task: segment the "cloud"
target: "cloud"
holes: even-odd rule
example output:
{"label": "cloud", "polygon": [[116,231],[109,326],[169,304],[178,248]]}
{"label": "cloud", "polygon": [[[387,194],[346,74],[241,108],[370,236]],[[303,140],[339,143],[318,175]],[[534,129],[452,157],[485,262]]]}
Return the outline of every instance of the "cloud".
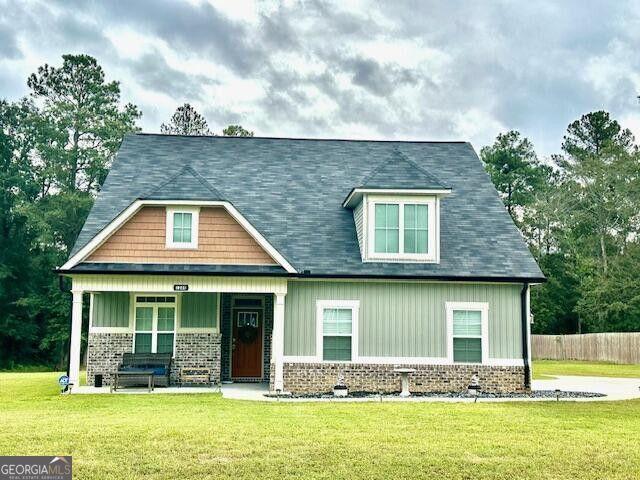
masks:
{"label": "cloud", "polygon": [[216,84],[216,81],[203,75],[197,75],[189,74],[171,67],[159,51],[155,50],[138,58],[125,61],[124,63],[141,87],[165,94],[174,99],[185,99],[185,101],[202,100],[205,93],[205,87]]}
{"label": "cloud", "polygon": [[12,59],[20,58],[22,55],[13,32],[6,23],[0,23],[0,56],[5,58]]}
{"label": "cloud", "polygon": [[471,141],[477,149],[491,142],[501,130],[515,128],[531,138],[542,156],[557,152],[567,124],[590,110],[605,109],[637,130],[640,59],[636,52],[640,36],[640,6],[631,0],[615,2],[571,0],[530,2],[416,1],[384,2],[294,1],[282,3],[249,2],[230,5],[226,2],[150,0],[106,2],[71,0],[0,1],[0,63],[2,94],[14,98],[26,93],[23,80],[42,63],[58,64],[62,53],[86,52],[97,57],[110,78],[120,80],[124,97],[143,108],[143,129],[155,132],[181,102],[195,103],[216,132],[229,123],[241,123],[262,135],[422,139],[461,139]]}

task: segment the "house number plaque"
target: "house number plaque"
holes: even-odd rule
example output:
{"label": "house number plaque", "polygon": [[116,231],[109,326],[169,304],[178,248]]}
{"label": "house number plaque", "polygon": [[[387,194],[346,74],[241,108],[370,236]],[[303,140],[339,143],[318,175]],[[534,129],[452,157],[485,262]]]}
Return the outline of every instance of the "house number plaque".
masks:
{"label": "house number plaque", "polygon": [[173,288],[175,292],[176,291],[180,291],[180,292],[184,291],[188,291],[188,284],[174,284]]}

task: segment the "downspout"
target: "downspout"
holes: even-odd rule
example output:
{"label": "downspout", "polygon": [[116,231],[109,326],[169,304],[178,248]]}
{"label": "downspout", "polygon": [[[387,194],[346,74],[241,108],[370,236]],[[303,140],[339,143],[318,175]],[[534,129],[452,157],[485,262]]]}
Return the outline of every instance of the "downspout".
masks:
{"label": "downspout", "polygon": [[524,369],[524,386],[526,390],[530,390],[531,386],[531,371],[529,361],[529,345],[527,333],[528,333],[528,324],[529,318],[527,304],[527,295],[529,284],[524,283],[521,293],[521,317],[522,339],[522,353]]}

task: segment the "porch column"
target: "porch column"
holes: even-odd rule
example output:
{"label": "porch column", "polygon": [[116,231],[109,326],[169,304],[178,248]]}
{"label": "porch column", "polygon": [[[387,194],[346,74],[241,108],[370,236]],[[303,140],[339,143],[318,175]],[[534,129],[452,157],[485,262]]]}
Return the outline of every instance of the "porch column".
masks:
{"label": "porch column", "polygon": [[273,390],[284,391],[283,371],[284,343],[284,320],[285,294],[279,293],[275,293],[274,318],[272,336],[272,356],[274,360],[275,373]]}
{"label": "porch column", "polygon": [[69,356],[70,360],[69,365],[69,372],[70,382],[74,387],[79,385],[79,374],[80,366],[81,344],[82,315],[83,297],[83,290],[72,290],[72,321],[70,339],[70,347]]}

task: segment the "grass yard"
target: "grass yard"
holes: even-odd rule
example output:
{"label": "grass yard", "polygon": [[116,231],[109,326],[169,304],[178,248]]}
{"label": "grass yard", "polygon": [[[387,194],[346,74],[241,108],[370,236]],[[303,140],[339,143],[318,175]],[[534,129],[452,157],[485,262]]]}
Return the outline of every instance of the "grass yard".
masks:
{"label": "grass yard", "polygon": [[543,379],[559,375],[594,376],[632,378],[640,378],[640,365],[615,364],[603,362],[567,361],[545,360],[535,360],[533,364],[534,379]]}
{"label": "grass yard", "polygon": [[73,454],[75,479],[142,478],[200,479],[205,478],[344,478],[523,479],[581,478],[586,479],[627,479],[640,477],[640,401],[589,403],[556,402],[451,404],[447,403],[307,403],[299,404],[228,401],[217,395],[58,395],[55,373],[0,373],[0,455]]}

